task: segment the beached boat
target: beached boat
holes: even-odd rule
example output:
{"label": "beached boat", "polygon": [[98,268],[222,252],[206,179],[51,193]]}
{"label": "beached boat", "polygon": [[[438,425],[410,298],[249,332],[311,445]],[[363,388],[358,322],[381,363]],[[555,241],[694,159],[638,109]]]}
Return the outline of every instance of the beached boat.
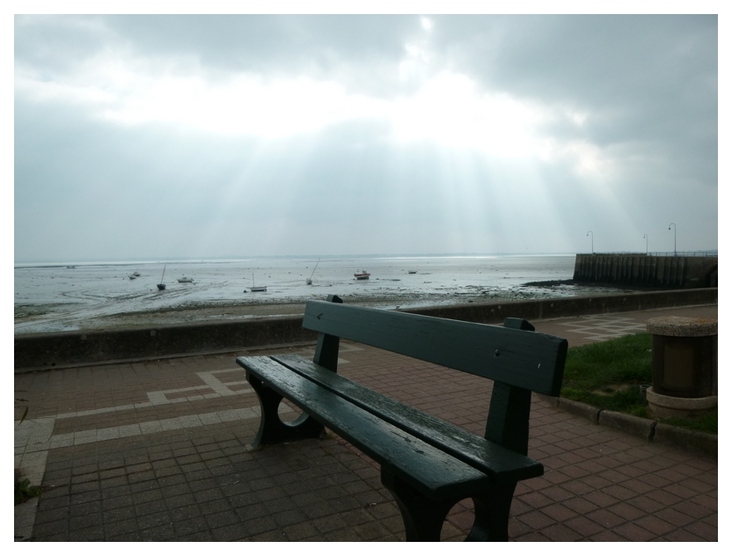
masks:
{"label": "beached boat", "polygon": [[164,267],[161,278],[161,282],[157,284],[157,287],[159,291],[161,291],[165,290],[166,286],[164,282],[163,282],[166,266],[165,264]]}
{"label": "beached boat", "polygon": [[370,276],[370,273],[369,273],[365,270],[360,271],[362,272],[358,272],[354,274],[354,277],[358,280],[368,280]]}
{"label": "beached boat", "polygon": [[176,280],[180,283],[193,283],[194,281],[194,279],[189,277],[184,277],[186,276],[179,278]]}
{"label": "beached boat", "polygon": [[306,279],[306,284],[308,285],[312,285],[313,281],[312,282],[312,278],[319,263],[320,259],[319,259],[316,264],[310,277]]}
{"label": "beached boat", "polygon": [[266,292],[267,290],[267,286],[256,286],[255,284],[254,275],[253,273],[252,279],[253,285],[250,289],[251,292]]}

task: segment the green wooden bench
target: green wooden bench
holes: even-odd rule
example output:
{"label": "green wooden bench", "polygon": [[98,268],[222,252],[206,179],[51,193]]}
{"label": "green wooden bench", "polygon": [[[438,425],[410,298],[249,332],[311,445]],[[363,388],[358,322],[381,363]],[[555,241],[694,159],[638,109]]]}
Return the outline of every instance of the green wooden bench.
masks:
{"label": "green wooden bench", "polygon": [[[543,475],[543,465],[527,457],[531,391],[553,396],[559,395],[567,346],[564,339],[534,332],[531,324],[521,319],[507,319],[502,327],[397,312],[347,306],[336,296],[307,303],[302,326],[319,333],[313,362],[295,355],[237,357],[237,363],[247,370],[247,379],[260,398],[261,422],[253,446],[320,437],[327,427],[380,464],[382,484],[393,494],[403,516],[407,540],[440,540],[441,527],[450,509],[460,500],[472,497],[476,520],[466,540],[508,540],[509,510],[517,481]],[[337,366],[340,338],[395,352],[494,381],[484,438],[371,390],[337,374]],[[284,397],[304,411],[294,423],[283,423],[277,410]]]}

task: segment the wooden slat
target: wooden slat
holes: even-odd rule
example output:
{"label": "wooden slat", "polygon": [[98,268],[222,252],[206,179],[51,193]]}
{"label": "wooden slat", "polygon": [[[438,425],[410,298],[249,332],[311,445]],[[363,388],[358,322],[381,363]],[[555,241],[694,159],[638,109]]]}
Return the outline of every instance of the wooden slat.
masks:
{"label": "wooden slat", "polygon": [[336,374],[296,355],[278,355],[271,358],[285,366],[345,398],[351,402],[432,445],[484,472],[496,481],[511,480],[519,480],[543,475],[543,466],[539,463],[500,445],[484,439],[459,427],[401,403]]}
{"label": "wooden slat", "polygon": [[466,497],[489,487],[492,482],[485,474],[398,428],[299,374],[289,370],[267,356],[239,357],[236,362],[271,388],[291,400],[304,411],[378,462],[390,464],[402,474],[404,480],[425,494],[437,498]]}
{"label": "wooden slat", "polygon": [[567,340],[544,334],[496,326],[383,310],[378,310],[320,301],[307,302],[303,323],[304,328],[373,346],[548,395],[559,396],[567,347]]}

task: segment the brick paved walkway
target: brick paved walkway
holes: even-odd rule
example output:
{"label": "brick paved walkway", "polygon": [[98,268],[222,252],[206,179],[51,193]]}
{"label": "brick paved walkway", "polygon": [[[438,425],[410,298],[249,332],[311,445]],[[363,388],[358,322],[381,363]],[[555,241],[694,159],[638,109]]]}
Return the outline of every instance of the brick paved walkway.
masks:
{"label": "brick paved walkway", "polygon": [[[32,373],[15,377],[15,390],[30,401],[30,419],[15,428],[15,463],[33,483],[45,486],[41,496],[16,508],[16,540],[57,541],[108,540],[403,541],[403,527],[397,506],[380,482],[378,466],[336,436],[320,441],[307,441],[252,451],[247,447],[258,427],[258,403],[234,357],[243,352]],[[520,483],[513,501],[509,534],[513,541],[576,541],[717,540],[717,460],[667,445],[647,441],[566,413],[539,396],[533,399],[529,455],[545,464],[545,476]],[[345,344],[340,373],[478,433],[482,433],[490,392],[487,381],[358,345]],[[717,318],[716,306],[536,321],[537,330],[568,338],[571,346],[642,330],[648,318],[668,314]],[[462,540],[472,521],[469,502],[455,506],[443,531],[443,540]],[[312,355],[311,348],[290,348],[294,352]]]}

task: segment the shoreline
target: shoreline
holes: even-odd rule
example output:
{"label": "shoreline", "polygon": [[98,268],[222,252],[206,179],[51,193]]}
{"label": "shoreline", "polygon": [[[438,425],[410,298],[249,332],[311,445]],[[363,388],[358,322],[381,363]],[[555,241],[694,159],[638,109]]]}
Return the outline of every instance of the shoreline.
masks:
{"label": "shoreline", "polygon": [[[44,334],[48,333],[113,330],[171,326],[203,322],[208,323],[241,320],[288,317],[303,315],[306,301],[313,299],[326,299],[327,293],[306,299],[273,299],[263,298],[238,302],[224,301],[203,301],[170,307],[138,311],[127,311],[110,314],[94,314],[94,308],[69,306],[35,305],[21,305],[15,307],[15,335]],[[430,294],[398,293],[379,295],[339,295],[345,303],[381,309],[411,309],[469,304],[496,303],[579,297],[587,294],[596,295],[609,295],[639,291],[603,286],[579,285],[570,280],[524,283],[521,288],[490,292]]]}
{"label": "shoreline", "polygon": [[[178,357],[190,354],[219,353],[277,345],[282,346],[314,341],[314,336],[307,330],[302,328],[302,315],[278,316],[271,318],[221,318],[221,307],[217,307],[218,313],[208,321],[200,310],[193,321],[183,321],[180,317],[173,321],[153,323],[145,317],[141,326],[130,326],[128,320],[122,319],[124,326],[54,331],[44,333],[15,335],[15,352],[14,365],[16,373],[50,369],[62,366],[129,360],[144,358]],[[718,288],[689,289],[658,291],[526,300],[516,300],[509,302],[446,304],[436,306],[404,310],[421,315],[488,324],[500,324],[508,317],[518,317],[533,321],[544,321],[560,318],[651,310],[707,306],[718,304]],[[300,312],[300,307],[292,307],[295,313]],[[271,305],[265,311],[271,313]]]}

